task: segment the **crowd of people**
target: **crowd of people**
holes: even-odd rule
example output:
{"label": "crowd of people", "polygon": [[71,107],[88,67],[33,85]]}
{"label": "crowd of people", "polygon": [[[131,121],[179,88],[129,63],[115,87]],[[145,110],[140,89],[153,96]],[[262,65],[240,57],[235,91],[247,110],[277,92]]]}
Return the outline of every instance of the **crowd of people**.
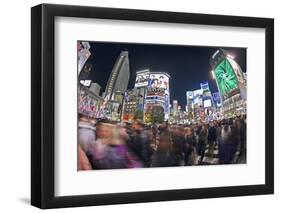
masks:
{"label": "crowd of people", "polygon": [[166,122],[160,124],[146,125],[140,120],[136,120],[131,123],[122,123],[104,119],[96,119],[80,115],[78,127],[78,170],[114,169],[129,168],[184,166],[208,164],[204,161],[204,157],[213,158],[215,153],[214,148],[218,149],[218,160],[217,164],[246,163],[246,116],[241,116],[225,120],[185,125],[169,124]]}

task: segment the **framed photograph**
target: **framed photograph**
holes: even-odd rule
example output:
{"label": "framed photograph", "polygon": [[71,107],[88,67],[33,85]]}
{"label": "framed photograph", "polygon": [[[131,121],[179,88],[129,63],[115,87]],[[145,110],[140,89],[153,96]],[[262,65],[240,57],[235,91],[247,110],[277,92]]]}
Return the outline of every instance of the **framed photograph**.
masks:
{"label": "framed photograph", "polygon": [[31,204],[40,208],[52,208],[129,203],[268,194],[274,193],[274,20],[269,18],[246,17],[140,10],[42,4],[31,8],[31,108],[32,112],[31,169]]}

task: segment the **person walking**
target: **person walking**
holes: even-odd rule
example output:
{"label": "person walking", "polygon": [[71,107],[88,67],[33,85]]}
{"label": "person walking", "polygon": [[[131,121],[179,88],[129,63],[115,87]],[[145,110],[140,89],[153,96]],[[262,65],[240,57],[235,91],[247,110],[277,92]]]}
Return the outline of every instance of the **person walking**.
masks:
{"label": "person walking", "polygon": [[245,118],[242,118],[240,122],[240,154],[239,156],[240,160],[245,162],[246,160],[246,139],[247,135],[246,124]]}
{"label": "person walking", "polygon": [[208,131],[207,130],[207,126],[203,124],[200,129],[198,136],[198,154],[200,157],[198,164],[201,164],[203,160],[205,153],[206,146],[207,142]]}
{"label": "person walking", "polygon": [[172,148],[171,140],[171,136],[169,131],[167,130],[163,131],[162,131],[159,136],[159,142],[157,150],[152,156],[152,167],[162,167],[179,166],[179,162],[178,162],[175,154]]}
{"label": "person walking", "polygon": [[95,143],[96,138],[95,131],[95,125],[91,119],[84,115],[80,114],[79,116],[78,127],[78,143],[81,147],[86,154],[91,146]]}
{"label": "person walking", "polygon": [[143,124],[141,121],[137,120],[136,119],[132,125],[132,128],[133,134],[132,134],[128,143],[128,145],[132,152],[142,161],[144,166],[146,167],[150,167],[151,165],[151,161],[152,149],[150,145],[150,138],[148,134],[144,131]]}
{"label": "person walking", "polygon": [[80,145],[78,145],[78,171],[83,170],[92,170],[92,167],[87,156],[86,155],[86,154],[83,149],[82,149]]}
{"label": "person walking", "polygon": [[179,165],[184,165],[184,161],[185,143],[185,139],[184,128],[182,127],[176,126],[171,129],[171,133],[172,147],[173,150],[177,159]]}
{"label": "person walking", "polygon": [[127,137],[124,132],[123,128],[110,121],[104,120],[97,123],[97,141],[90,149],[87,153],[87,155],[93,168],[96,169],[112,169],[131,168],[135,168],[142,167],[142,163],[138,159],[138,158],[129,151],[127,146],[124,140]]}
{"label": "person walking", "polygon": [[230,163],[232,158],[231,157],[231,137],[231,127],[228,121],[223,121],[222,125],[221,134],[221,142],[219,148],[219,160],[220,164],[228,164]]}
{"label": "person walking", "polygon": [[194,157],[196,144],[196,140],[194,134],[193,128],[191,127],[186,127],[185,130],[185,163],[186,167],[188,165],[192,165],[196,162],[194,162]]}
{"label": "person walking", "polygon": [[214,156],[214,151],[215,143],[217,139],[217,134],[216,129],[213,122],[212,123],[211,121],[210,126],[208,130],[208,146],[209,144],[208,150],[208,154],[210,158],[213,158]]}
{"label": "person walking", "polygon": [[238,159],[239,156],[238,156],[241,144],[240,135],[240,129],[241,127],[239,118],[236,118],[236,119],[232,121],[231,130],[231,162],[233,163],[237,163]]}

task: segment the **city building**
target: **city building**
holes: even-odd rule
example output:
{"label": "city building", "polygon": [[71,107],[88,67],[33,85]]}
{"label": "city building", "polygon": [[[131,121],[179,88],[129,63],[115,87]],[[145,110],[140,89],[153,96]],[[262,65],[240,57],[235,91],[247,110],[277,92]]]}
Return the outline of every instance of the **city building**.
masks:
{"label": "city building", "polygon": [[134,84],[135,91],[137,98],[137,108],[138,110],[142,110],[144,113],[145,103],[145,97],[147,89],[150,79],[150,71],[149,69],[145,69],[136,72],[136,76],[135,85]]}
{"label": "city building", "polygon": [[193,91],[187,91],[186,94],[186,110],[187,118],[188,120],[192,120],[194,117],[194,112],[193,97]]}
{"label": "city building", "polygon": [[192,112],[193,110],[193,91],[187,91],[186,94],[186,103],[187,101],[186,108],[186,112]]}
{"label": "city building", "polygon": [[172,104],[173,102],[172,106],[172,110],[173,112],[177,112],[178,110],[178,101],[177,100],[173,100]]}
{"label": "city building", "polygon": [[90,47],[91,47],[89,42],[78,41],[77,44],[77,50],[78,58],[77,56],[78,68],[78,77],[79,81],[78,88],[78,113],[81,114],[86,115],[90,117],[103,117],[104,115],[101,111],[101,110],[104,100],[99,94],[100,90],[100,86],[96,83],[92,83],[92,82],[89,78],[89,74],[90,74],[92,70],[92,66],[91,64],[87,62],[90,56],[91,56]]}
{"label": "city building", "polygon": [[89,78],[91,71],[92,73],[93,68],[91,63],[87,62],[90,56],[91,56],[90,47],[91,47],[89,42],[85,42],[79,41],[77,43],[77,53],[78,73],[78,77],[80,84],[86,87],[90,87],[92,82]]}
{"label": "city building", "polygon": [[143,119],[143,111],[138,112],[137,109],[137,99],[136,90],[134,89],[129,89],[131,90],[127,90],[125,93],[123,104],[122,115],[122,121],[126,121],[128,122],[132,121],[136,118]]}
{"label": "city building", "polygon": [[221,100],[220,93],[218,92],[216,92],[212,94],[213,98],[213,100],[215,107],[219,108],[220,106],[221,108],[222,103],[221,105]]}
{"label": "city building", "polygon": [[178,100],[173,100],[172,102],[172,106],[171,106],[172,108],[170,112],[169,121],[169,123],[175,123],[179,124],[180,120],[181,122],[182,112],[181,107],[178,102]]}
{"label": "city building", "polygon": [[201,87],[200,89],[194,90],[193,93],[193,118],[194,120],[198,120],[202,119],[204,111],[203,102],[203,91]]}
{"label": "city building", "polygon": [[82,85],[78,85],[78,113],[92,117],[101,118],[105,116],[102,108],[104,101],[104,99],[100,96],[95,93],[87,87],[86,87]]}
{"label": "city building", "polygon": [[[93,71],[93,67],[91,63],[90,62],[86,62],[81,71],[79,75],[80,84],[81,83],[86,85],[84,86],[89,86],[85,84],[87,84],[86,82],[90,82],[90,83],[87,83],[90,84],[91,82],[92,81],[90,80],[89,80],[91,72]],[[84,82],[84,83],[82,82],[83,80]]]}
{"label": "city building", "polygon": [[122,51],[116,61],[113,68],[106,86],[104,97],[105,98],[111,101],[118,101],[118,96],[122,95],[122,97],[124,93],[127,89],[129,81],[130,75],[129,59],[128,55],[128,51]]}
{"label": "city building", "polygon": [[91,83],[91,85],[89,89],[90,91],[98,96],[100,95],[101,87],[98,83]]}
{"label": "city building", "polygon": [[[186,107],[186,111],[188,120],[195,121],[209,121],[214,119],[218,116],[216,116],[218,109],[215,103],[213,99],[213,95],[210,90],[208,82],[202,82],[204,83],[200,83],[200,88],[193,91],[187,91],[186,94],[186,103],[187,101]],[[218,99],[217,101],[216,103],[218,103]]]}
{"label": "city building", "polygon": [[[162,122],[169,119],[169,109],[170,99],[169,84],[169,80],[170,76],[165,72],[153,72],[148,69],[144,69],[136,72],[136,78],[134,87],[133,91],[127,91],[131,93],[129,97],[133,98],[136,109],[135,117],[141,119],[146,123],[158,122]],[[123,119],[127,120],[128,116],[125,112],[123,115]],[[127,104],[125,98],[124,104]],[[126,110],[127,106],[123,111]]]}
{"label": "city building", "polygon": [[215,112],[214,117],[217,121],[218,120],[222,119],[222,103],[221,99],[220,94],[219,92],[216,92],[212,94],[212,97],[215,109],[216,109],[216,114]]}
{"label": "city building", "polygon": [[[144,120],[146,123],[157,122],[161,122],[165,121],[169,119],[169,108],[170,100],[169,81],[170,75],[165,72],[158,72],[147,70],[137,72],[136,85],[137,89],[143,91],[140,87],[144,87],[144,102],[143,108],[144,112]],[[143,95],[142,92],[141,96]]]}
{"label": "city building", "polygon": [[212,73],[213,77],[216,81],[217,86],[219,91],[222,103],[222,113],[225,118],[233,117],[233,116],[241,114],[246,114],[246,101],[247,103],[246,90],[247,85],[246,80],[246,74],[242,70],[238,63],[235,61],[233,56],[226,51],[222,49],[218,49],[211,57],[210,62],[212,69]]}
{"label": "city building", "polygon": [[214,119],[216,112],[216,108],[214,104],[213,97],[210,90],[208,82],[203,82],[205,83],[200,83],[200,85],[202,92],[202,101],[203,105],[204,113],[201,112],[201,119],[204,120],[209,121]]}
{"label": "city building", "polygon": [[155,118],[158,116],[160,119],[154,119],[154,123],[157,120],[158,122],[165,121],[169,119],[169,109],[170,99],[169,82],[169,78],[170,78],[169,74],[168,74],[164,72],[150,72],[149,80],[147,88],[145,95],[145,102],[144,106],[145,114],[152,114],[152,116],[156,116]]}
{"label": "city building", "polygon": [[90,48],[91,47],[89,42],[79,41],[77,43],[78,62],[78,75],[79,75],[86,62],[91,55]]}
{"label": "city building", "polygon": [[109,112],[107,116],[111,118],[113,120],[120,120],[121,118],[121,110],[125,92],[126,92],[128,86],[130,75],[129,59],[128,55],[128,51],[122,51],[116,61],[114,65],[106,86],[105,93],[104,91],[103,96],[107,103],[106,107],[106,111]]}
{"label": "city building", "polygon": [[200,83],[200,85],[202,92],[202,97],[203,107],[205,108],[212,107],[213,105],[212,95],[210,90],[208,82],[203,82],[205,83]]}

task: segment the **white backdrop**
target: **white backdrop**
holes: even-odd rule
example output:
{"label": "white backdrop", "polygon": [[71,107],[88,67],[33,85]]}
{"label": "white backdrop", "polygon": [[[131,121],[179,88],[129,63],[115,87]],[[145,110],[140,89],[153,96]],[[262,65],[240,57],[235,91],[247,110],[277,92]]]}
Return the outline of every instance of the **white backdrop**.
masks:
{"label": "white backdrop", "polygon": [[[11,1],[3,1],[1,5],[1,35],[2,47],[0,53],[1,63],[1,103],[0,107],[1,117],[1,148],[0,160],[1,164],[0,195],[1,204],[0,206],[1,212],[11,212],[15,211],[26,212],[38,212],[39,210],[28,205],[30,193],[30,7],[42,2],[33,0],[28,1]],[[245,197],[210,199],[186,201],[180,201],[108,206],[52,210],[58,212],[90,212],[94,211],[105,212],[127,212],[138,211],[143,212],[151,210],[165,212],[177,211],[202,212],[215,212],[260,211],[268,211],[276,209],[280,209],[281,177],[280,165],[281,159],[281,155],[280,135],[276,135],[275,140],[275,169],[276,173],[275,178],[275,195],[253,196]],[[281,57],[281,47],[280,43],[281,31],[281,22],[280,5],[275,1],[270,0],[257,2],[238,0],[234,3],[217,0],[209,1],[198,0],[193,2],[184,0],[164,1],[157,1],[145,0],[139,1],[121,0],[117,1],[111,0],[104,1],[82,0],[78,1],[70,0],[51,1],[45,0],[46,3],[76,4],[98,6],[119,7],[190,12],[235,15],[275,17],[275,60]],[[280,130],[280,111],[276,111],[275,116],[275,131]],[[281,105],[279,92],[276,92],[275,99],[275,108],[280,109]],[[275,72],[275,82],[279,82],[281,78],[280,72]],[[275,70],[280,70],[281,66],[280,61],[276,60],[275,66]],[[276,84],[275,91],[280,91],[281,87]]]}

